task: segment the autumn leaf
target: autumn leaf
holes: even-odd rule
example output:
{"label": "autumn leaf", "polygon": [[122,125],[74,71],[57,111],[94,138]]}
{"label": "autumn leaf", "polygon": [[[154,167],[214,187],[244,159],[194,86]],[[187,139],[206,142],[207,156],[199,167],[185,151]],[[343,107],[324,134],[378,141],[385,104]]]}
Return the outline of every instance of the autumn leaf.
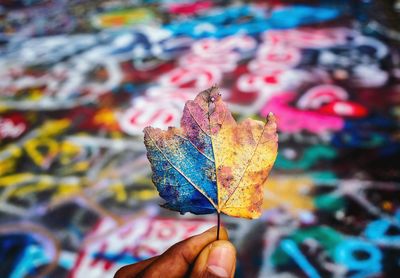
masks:
{"label": "autumn leaf", "polygon": [[185,104],[180,128],[170,127],[166,131],[156,128],[148,127],[144,128],[144,140],[147,150],[147,154],[152,166],[153,180],[162,198],[167,202],[162,206],[183,213],[206,214],[215,212],[224,213],[231,216],[249,218],[258,218],[261,214],[263,199],[263,187],[277,155],[278,139],[276,131],[275,117],[270,113],[265,123],[252,119],[248,119],[238,124],[232,116],[223,100],[216,86],[202,92],[193,101],[189,101]]}

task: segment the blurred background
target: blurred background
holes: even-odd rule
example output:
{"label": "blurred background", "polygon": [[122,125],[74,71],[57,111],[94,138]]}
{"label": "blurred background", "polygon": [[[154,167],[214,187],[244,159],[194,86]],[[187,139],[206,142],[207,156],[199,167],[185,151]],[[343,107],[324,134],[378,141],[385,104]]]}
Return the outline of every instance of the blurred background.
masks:
{"label": "blurred background", "polygon": [[215,83],[220,86],[223,97],[238,120],[247,118],[264,119],[270,110],[278,117],[279,155],[265,189],[264,213],[260,219],[251,221],[229,217],[221,218],[238,250],[237,277],[398,277],[400,267],[400,1],[175,1],[131,1],[1,0],[0,8],[0,277],[112,277],[117,268],[161,253],[172,244],[216,224],[216,215],[200,216],[170,212],[158,206],[163,203],[151,181],[151,171],[145,153],[142,130],[146,126],[166,127],[178,125],[184,103]]}

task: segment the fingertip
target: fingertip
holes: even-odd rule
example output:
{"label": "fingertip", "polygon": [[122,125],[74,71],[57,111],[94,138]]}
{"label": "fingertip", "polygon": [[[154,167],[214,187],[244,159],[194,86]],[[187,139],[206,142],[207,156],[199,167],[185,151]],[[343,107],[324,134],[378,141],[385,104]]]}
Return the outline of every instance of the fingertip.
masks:
{"label": "fingertip", "polygon": [[[224,226],[220,226],[220,230],[219,239],[222,240],[228,240],[229,238],[228,231]],[[218,226],[214,226],[204,232],[203,234],[210,234],[215,235],[215,240],[217,237]]]}
{"label": "fingertip", "polygon": [[230,241],[226,240],[219,240],[212,243],[211,244],[211,249],[226,249],[230,256],[231,254],[232,256],[232,257],[236,258],[236,249],[235,247]]}
{"label": "fingertip", "polygon": [[213,243],[208,257],[207,264],[207,271],[210,275],[208,276],[223,277],[233,277],[236,265],[236,250],[232,243],[228,241],[224,240],[220,240]]}
{"label": "fingertip", "polygon": [[219,240],[211,243],[205,248],[201,252],[195,263],[191,277],[233,277],[235,271],[236,265],[236,250],[232,243],[226,240]]}

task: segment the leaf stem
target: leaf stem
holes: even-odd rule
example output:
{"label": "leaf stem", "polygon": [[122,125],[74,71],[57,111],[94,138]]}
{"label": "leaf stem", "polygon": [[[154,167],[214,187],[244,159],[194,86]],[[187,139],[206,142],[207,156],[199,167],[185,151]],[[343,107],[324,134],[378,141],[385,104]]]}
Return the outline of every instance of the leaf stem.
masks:
{"label": "leaf stem", "polygon": [[220,228],[220,212],[218,212],[217,215],[217,238],[215,239],[219,240]]}

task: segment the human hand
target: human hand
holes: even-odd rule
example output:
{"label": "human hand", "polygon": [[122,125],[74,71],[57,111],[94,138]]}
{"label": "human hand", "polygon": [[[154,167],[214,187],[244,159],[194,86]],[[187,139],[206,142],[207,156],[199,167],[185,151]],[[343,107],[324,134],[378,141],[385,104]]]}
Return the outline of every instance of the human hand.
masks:
{"label": "human hand", "polygon": [[213,227],[205,232],[187,239],[176,244],[171,247],[161,255],[133,264],[125,266],[118,270],[113,278],[150,277],[164,277],[166,278],[173,277],[233,277],[236,266],[236,249],[228,240],[227,230],[221,227],[220,234],[220,240],[216,240],[217,227]]}

